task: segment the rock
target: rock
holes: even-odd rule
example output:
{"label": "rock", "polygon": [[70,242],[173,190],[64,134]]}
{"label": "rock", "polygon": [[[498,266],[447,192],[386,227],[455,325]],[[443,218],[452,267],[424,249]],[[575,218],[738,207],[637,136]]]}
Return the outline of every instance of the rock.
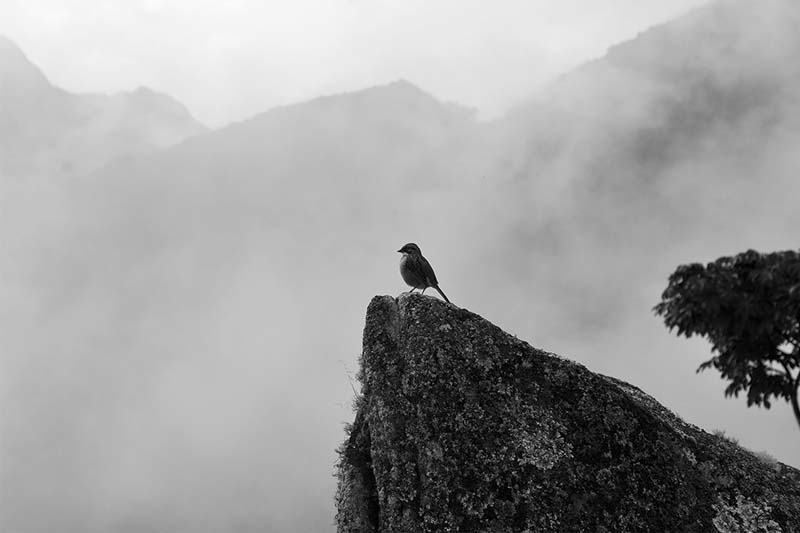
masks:
{"label": "rock", "polygon": [[494,531],[800,531],[800,471],[766,457],[759,457],[728,439],[687,424],[636,387],[616,379],[593,373],[576,363],[532,347],[476,315],[428,296],[403,294],[400,298],[375,297],[368,307],[359,376],[362,386],[354,422],[339,453],[337,501],[337,523],[339,532]]}

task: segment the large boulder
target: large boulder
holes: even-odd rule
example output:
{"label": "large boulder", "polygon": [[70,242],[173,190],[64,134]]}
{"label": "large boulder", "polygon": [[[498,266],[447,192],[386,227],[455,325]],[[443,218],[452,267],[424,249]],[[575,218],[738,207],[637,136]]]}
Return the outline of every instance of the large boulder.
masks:
{"label": "large boulder", "polygon": [[375,297],[368,307],[359,378],[362,384],[355,420],[342,447],[338,468],[337,523],[341,532],[496,531],[800,531],[800,472],[769,457],[756,455],[720,435],[710,434],[683,421],[632,384],[591,372],[579,364],[534,348],[469,311],[417,294]]}

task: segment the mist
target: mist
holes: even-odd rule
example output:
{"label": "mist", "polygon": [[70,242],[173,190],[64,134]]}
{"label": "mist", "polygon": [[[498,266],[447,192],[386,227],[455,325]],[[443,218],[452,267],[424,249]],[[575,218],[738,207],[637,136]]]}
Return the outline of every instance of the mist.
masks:
{"label": "mist", "polygon": [[754,451],[764,450],[786,464],[800,467],[800,438],[788,404],[776,403],[771,410],[746,408],[746,399],[723,398],[724,382],[713,372],[695,375],[696,366],[711,356],[708,342],[671,335],[652,312],[669,275],[680,263],[709,261],[750,248],[766,251],[796,248],[799,126],[798,9],[786,0],[715,3],[615,47],[521,99],[504,116],[489,120],[454,97],[436,98],[414,78],[300,101],[207,132],[186,126],[179,143],[157,140],[151,128],[132,129],[137,150],[115,146],[79,159],[75,167],[50,166],[50,144],[34,142],[30,165],[8,164],[0,182],[0,322],[4,340],[0,364],[0,529],[12,531],[332,531],[335,451],[352,414],[364,313],[372,296],[407,291],[398,273],[398,247],[417,241],[451,300],[536,346],[634,384],[691,423],[709,431],[720,429]]}
{"label": "mist", "polygon": [[290,3],[244,0],[231,2],[146,0],[100,5],[90,0],[11,0],[0,5],[0,31],[20,45],[57,85],[70,91],[115,93],[143,85],[171,95],[189,107],[200,121],[215,128],[249,118],[265,110],[331,94],[384,84],[400,78],[409,79],[440,99],[456,101],[479,110],[486,116],[496,117],[555,77],[585,61],[600,56],[607,47],[701,4],[704,0],[617,0],[613,5],[576,0],[555,3],[544,0],[512,0],[492,9],[475,0],[381,2],[300,0]]}

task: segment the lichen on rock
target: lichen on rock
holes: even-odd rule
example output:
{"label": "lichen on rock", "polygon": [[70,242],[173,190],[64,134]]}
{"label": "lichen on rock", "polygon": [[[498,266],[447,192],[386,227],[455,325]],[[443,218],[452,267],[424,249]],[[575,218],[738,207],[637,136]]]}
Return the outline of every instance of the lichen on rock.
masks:
{"label": "lichen on rock", "polygon": [[779,533],[783,531],[777,522],[770,518],[771,507],[767,504],[759,505],[737,493],[734,504],[728,504],[720,497],[718,503],[713,506],[717,513],[713,520],[716,530],[722,533]]}
{"label": "lichen on rock", "polygon": [[754,524],[766,531],[800,531],[800,472],[790,467],[773,468],[750,452],[686,423],[636,387],[610,377],[595,374],[578,364],[533,348],[472,313],[430,297],[413,295],[374,297],[367,311],[359,379],[363,385],[355,420],[340,451],[338,468],[337,525],[341,532],[478,531],[713,531],[723,526]]}

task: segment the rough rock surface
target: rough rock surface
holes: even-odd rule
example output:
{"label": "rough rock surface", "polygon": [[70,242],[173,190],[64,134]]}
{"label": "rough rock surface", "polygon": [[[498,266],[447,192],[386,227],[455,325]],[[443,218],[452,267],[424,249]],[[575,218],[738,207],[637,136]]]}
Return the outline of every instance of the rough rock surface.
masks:
{"label": "rough rock surface", "polygon": [[685,423],[635,386],[591,372],[578,364],[534,348],[470,312],[427,296],[403,295],[399,298],[375,297],[368,307],[359,378],[362,384],[355,420],[341,449],[338,468],[337,523],[340,532],[497,531],[800,531],[800,472],[767,457],[760,457],[729,440]]}

